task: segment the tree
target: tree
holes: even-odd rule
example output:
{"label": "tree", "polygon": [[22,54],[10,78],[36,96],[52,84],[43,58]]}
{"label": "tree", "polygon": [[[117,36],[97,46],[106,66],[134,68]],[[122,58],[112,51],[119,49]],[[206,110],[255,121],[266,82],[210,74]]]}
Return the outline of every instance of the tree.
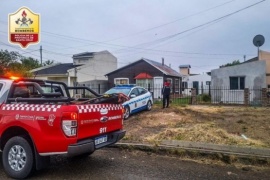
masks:
{"label": "tree", "polygon": [[25,69],[29,71],[29,70],[34,69],[40,67],[41,67],[41,66],[38,60],[31,57],[25,58],[27,57],[23,57],[20,61],[21,61],[23,67],[27,68]]}
{"label": "tree", "polygon": [[54,63],[54,60],[47,60],[43,63],[43,67],[44,66],[50,65]]}
{"label": "tree", "polygon": [[235,60],[231,63],[228,63],[220,66],[220,68],[225,67],[232,66],[236,65],[241,64],[239,60]]}
{"label": "tree", "polygon": [[8,72],[9,66],[12,62],[13,63],[17,62],[22,56],[17,52],[12,51],[10,52],[6,50],[0,50],[0,75],[4,75],[7,70]]}
{"label": "tree", "polygon": [[17,52],[13,52],[13,51],[10,52],[6,50],[5,51],[1,50],[0,51],[0,75],[5,76],[9,76],[13,75],[14,76],[27,77],[31,76],[30,70],[33,69],[40,67],[41,67],[41,65],[38,60],[31,57],[25,57],[21,55]]}

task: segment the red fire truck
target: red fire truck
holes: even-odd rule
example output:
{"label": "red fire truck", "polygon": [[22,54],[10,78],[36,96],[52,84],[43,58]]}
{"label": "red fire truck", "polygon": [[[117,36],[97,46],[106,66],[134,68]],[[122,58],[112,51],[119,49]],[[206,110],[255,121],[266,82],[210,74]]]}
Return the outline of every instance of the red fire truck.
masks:
{"label": "red fire truck", "polygon": [[64,154],[68,156],[78,156],[89,155],[98,149],[109,145],[115,143],[125,136],[125,132],[123,129],[123,108],[121,104],[124,100],[123,96],[118,94],[102,96],[85,87],[84,91],[88,90],[97,97],[86,98],[82,97],[78,98],[71,98],[70,94],[70,90],[77,91],[77,87],[69,88],[65,84],[60,82],[31,79],[16,79],[0,78],[0,148],[2,152],[2,161],[5,172],[12,178],[26,178],[35,170],[41,169],[45,167],[49,164],[50,156]]}

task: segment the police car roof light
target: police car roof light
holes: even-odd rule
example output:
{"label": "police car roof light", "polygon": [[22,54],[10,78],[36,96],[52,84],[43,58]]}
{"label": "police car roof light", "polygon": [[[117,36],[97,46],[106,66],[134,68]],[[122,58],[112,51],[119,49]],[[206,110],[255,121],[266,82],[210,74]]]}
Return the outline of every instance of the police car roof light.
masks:
{"label": "police car roof light", "polygon": [[118,84],[120,85],[116,85],[116,87],[135,87],[137,85],[135,84]]}

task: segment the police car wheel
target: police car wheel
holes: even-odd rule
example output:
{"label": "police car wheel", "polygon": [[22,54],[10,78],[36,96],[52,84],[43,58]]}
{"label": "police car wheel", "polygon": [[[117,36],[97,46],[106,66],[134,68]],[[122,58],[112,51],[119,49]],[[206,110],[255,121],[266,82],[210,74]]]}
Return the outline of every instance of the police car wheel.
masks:
{"label": "police car wheel", "polygon": [[149,112],[152,108],[152,104],[151,101],[148,101],[147,105],[147,109]]}
{"label": "police car wheel", "polygon": [[124,118],[125,120],[129,118],[130,114],[130,109],[127,105],[125,108]]}
{"label": "police car wheel", "polygon": [[25,178],[31,174],[33,172],[34,168],[34,156],[33,151],[30,144],[29,143],[26,139],[20,136],[15,136],[8,140],[4,147],[2,159],[4,169],[6,173],[7,174],[11,177],[17,179],[21,179]]}

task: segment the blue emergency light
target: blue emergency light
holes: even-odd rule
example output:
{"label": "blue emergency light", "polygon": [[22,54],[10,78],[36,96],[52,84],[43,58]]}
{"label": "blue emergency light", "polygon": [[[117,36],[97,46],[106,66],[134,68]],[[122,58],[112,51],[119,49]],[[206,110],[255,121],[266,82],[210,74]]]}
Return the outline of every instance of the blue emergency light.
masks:
{"label": "blue emergency light", "polygon": [[115,86],[118,87],[122,87],[125,88],[123,87],[130,88],[135,87],[137,85],[135,84],[119,84]]}

